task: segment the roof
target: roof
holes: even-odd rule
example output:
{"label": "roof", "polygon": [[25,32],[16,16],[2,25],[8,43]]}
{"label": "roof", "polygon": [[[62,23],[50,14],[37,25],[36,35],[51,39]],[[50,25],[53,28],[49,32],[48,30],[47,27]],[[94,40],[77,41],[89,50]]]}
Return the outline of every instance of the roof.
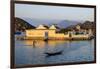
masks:
{"label": "roof", "polygon": [[51,25],[49,29],[58,29],[60,28],[56,25]]}
{"label": "roof", "polygon": [[42,24],[44,27],[48,29],[50,27],[46,26],[48,25]]}
{"label": "roof", "polygon": [[50,27],[46,26],[48,25],[43,24],[39,25],[36,29],[61,29],[56,25],[51,25]]}
{"label": "roof", "polygon": [[42,24],[40,25],[35,29],[46,29],[50,28],[46,25]]}

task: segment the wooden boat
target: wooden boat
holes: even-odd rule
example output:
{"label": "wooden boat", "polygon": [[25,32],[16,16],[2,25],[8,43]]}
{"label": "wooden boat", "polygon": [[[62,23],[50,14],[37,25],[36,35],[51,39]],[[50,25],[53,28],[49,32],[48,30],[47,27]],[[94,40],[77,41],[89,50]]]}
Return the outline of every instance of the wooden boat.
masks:
{"label": "wooden boat", "polygon": [[46,39],[43,40],[47,42],[48,40],[48,39],[47,37]]}
{"label": "wooden boat", "polygon": [[60,52],[48,53],[50,52],[44,53],[47,54],[47,56],[53,56],[62,54],[62,51],[58,51]]}

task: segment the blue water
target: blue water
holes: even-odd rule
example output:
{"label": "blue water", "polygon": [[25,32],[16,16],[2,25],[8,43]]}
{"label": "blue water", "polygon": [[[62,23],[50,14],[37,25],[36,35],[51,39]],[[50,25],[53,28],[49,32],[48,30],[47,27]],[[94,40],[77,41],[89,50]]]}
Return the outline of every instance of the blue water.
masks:
{"label": "blue water", "polygon": [[[25,65],[32,64],[30,65],[34,64],[32,65],[44,64],[48,64],[63,63],[75,62],[90,61],[94,61],[94,40],[92,40],[86,41],[88,40],[80,41],[59,41],[61,40],[51,41],[49,40],[48,42],[36,40],[35,44],[33,46],[33,40],[23,40],[25,41],[19,40],[15,40],[15,64],[18,65]],[[59,51],[62,51],[62,54],[60,54],[52,56],[46,57],[48,55],[44,53],[48,52],[52,53],[57,52]]]}

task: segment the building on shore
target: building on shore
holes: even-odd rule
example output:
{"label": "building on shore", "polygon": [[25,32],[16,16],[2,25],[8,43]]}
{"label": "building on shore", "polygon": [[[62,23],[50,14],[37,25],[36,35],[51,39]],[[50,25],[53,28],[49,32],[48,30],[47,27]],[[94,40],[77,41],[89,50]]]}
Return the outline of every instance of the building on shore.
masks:
{"label": "building on shore", "polygon": [[52,25],[49,27],[45,25],[40,25],[34,29],[27,29],[25,33],[27,33],[25,35],[25,39],[87,39],[93,36],[92,30],[91,29],[85,30],[87,29],[80,29],[82,28],[78,25],[77,24],[76,28],[71,31],[66,32],[66,34],[64,33],[59,33],[59,29],[61,29],[55,25]]}

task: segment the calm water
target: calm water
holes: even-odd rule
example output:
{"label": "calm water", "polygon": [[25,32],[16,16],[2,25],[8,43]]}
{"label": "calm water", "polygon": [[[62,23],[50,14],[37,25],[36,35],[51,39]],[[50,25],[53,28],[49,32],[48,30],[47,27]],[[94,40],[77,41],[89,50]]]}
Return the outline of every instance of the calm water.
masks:
{"label": "calm water", "polygon": [[[47,64],[62,63],[76,62],[85,61],[93,61],[94,59],[94,40],[92,40],[86,41],[88,40],[82,41],[59,41],[61,40],[55,41],[48,41],[48,42],[36,40],[35,44],[34,45],[36,46],[33,46],[33,40],[27,40],[23,41],[19,40],[15,40],[15,64],[17,65],[21,65],[25,64],[24,65],[31,64],[35,65],[36,63],[36,65],[39,64]],[[59,51],[63,51],[62,54],[52,56],[46,57],[48,55],[44,53],[49,52],[57,52]]]}

